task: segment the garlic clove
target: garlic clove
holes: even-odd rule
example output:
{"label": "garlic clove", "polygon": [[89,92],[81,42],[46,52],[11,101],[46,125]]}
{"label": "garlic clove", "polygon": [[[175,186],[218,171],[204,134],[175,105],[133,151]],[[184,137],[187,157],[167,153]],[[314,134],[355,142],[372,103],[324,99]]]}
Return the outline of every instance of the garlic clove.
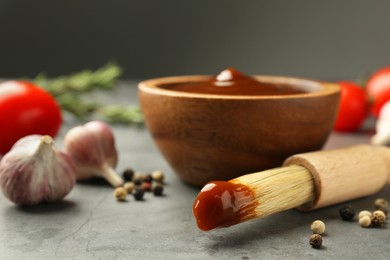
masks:
{"label": "garlic clove", "polygon": [[384,104],[380,111],[378,119],[376,123],[376,134],[372,137],[371,142],[371,144],[376,145],[386,145],[390,144],[390,101]]}
{"label": "garlic clove", "polygon": [[43,136],[39,135],[31,135],[20,139],[4,157],[0,160],[0,184],[3,194],[10,200],[16,204],[21,205],[33,205],[42,202],[47,202],[58,201],[64,198],[72,189],[75,183],[75,168],[73,162],[69,156],[55,148],[53,139],[47,135]]}
{"label": "garlic clove", "polygon": [[64,151],[72,157],[76,165],[76,176],[77,180],[86,180],[95,177],[104,177],[112,186],[117,187],[123,185],[123,180],[114,170],[118,161],[118,153],[115,144],[114,136],[112,130],[106,123],[98,121],[92,121],[81,126],[77,126],[71,129],[65,134],[64,141]]}

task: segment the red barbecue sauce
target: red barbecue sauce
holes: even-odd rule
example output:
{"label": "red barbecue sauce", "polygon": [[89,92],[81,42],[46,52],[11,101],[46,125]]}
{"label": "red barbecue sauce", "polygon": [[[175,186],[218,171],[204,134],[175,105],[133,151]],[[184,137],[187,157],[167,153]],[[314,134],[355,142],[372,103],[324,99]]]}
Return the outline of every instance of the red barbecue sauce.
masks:
{"label": "red barbecue sauce", "polygon": [[193,212],[199,229],[206,231],[216,228],[230,226],[241,222],[255,215],[255,209],[259,203],[255,199],[253,192],[248,186],[230,181],[213,181],[204,186],[198,195],[193,205]]}
{"label": "red barbecue sauce", "polygon": [[159,87],[163,88],[178,91],[194,93],[228,95],[242,95],[246,96],[255,95],[280,95],[301,94],[306,92],[304,91],[285,84],[279,84],[262,82],[239,72],[233,68],[228,68],[209,80],[198,82],[191,82],[168,84],[164,84]]}

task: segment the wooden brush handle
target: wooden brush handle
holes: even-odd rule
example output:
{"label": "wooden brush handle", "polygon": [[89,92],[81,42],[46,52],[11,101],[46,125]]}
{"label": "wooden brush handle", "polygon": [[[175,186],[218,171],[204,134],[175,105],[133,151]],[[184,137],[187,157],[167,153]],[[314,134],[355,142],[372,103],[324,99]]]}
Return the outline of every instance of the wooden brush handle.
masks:
{"label": "wooden brush handle", "polygon": [[300,165],[309,170],[313,177],[315,185],[315,194],[314,201],[301,207],[302,210],[310,210],[319,208],[366,196],[374,194],[384,187],[386,183],[390,183],[390,148],[378,146],[362,145],[357,145],[339,149],[305,153],[291,156],[285,161],[284,165]]}

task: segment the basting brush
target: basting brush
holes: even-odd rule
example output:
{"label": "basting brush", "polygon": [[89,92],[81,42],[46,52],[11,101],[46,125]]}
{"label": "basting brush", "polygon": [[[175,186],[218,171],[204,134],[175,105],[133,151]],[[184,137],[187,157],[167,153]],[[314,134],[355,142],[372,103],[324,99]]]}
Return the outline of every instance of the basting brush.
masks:
{"label": "basting brush", "polygon": [[251,219],[260,218],[279,212],[294,208],[305,211],[317,209],[350,200],[374,194],[390,183],[390,149],[382,146],[357,145],[333,150],[326,150],[293,155],[286,160],[282,167],[255,173],[244,175],[229,181],[215,181],[206,184],[199,193],[193,205],[193,211],[198,227],[202,230],[207,231],[215,228],[231,226]]}

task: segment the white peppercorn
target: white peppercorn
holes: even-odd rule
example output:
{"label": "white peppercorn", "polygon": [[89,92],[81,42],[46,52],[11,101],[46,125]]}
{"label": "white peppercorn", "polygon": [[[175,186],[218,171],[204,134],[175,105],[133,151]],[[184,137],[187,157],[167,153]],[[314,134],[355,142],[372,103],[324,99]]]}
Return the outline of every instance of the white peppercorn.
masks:
{"label": "white peppercorn", "polygon": [[164,173],[161,171],[157,170],[157,171],[152,172],[152,176],[153,180],[154,180],[158,182],[163,182],[164,180]]}
{"label": "white peppercorn", "polygon": [[362,227],[366,227],[364,228],[371,226],[371,220],[370,216],[366,215],[363,215],[363,216],[359,218],[359,225]]}
{"label": "white peppercorn", "polygon": [[364,211],[360,211],[358,215],[358,219],[363,218],[361,217],[366,216],[371,217],[372,213],[371,212],[367,210],[362,210]]}
{"label": "white peppercorn", "polygon": [[388,209],[389,206],[387,201],[386,200],[382,198],[379,198],[374,201],[374,205],[376,209]]}
{"label": "white peppercorn", "polygon": [[135,187],[135,186],[134,182],[126,182],[123,186],[123,187],[129,195],[130,194],[133,192],[133,191]]}
{"label": "white peppercorn", "polygon": [[388,214],[388,210],[383,208],[379,208],[376,210],[379,210],[383,212],[385,215],[387,219]]}
{"label": "white peppercorn", "polygon": [[115,198],[119,201],[125,201],[127,196],[127,194],[126,190],[122,187],[119,187],[114,190],[114,194]]}
{"label": "white peppercorn", "polygon": [[325,232],[326,226],[325,228],[325,224],[324,222],[320,220],[318,220],[314,221],[311,225],[311,230],[312,230],[314,234],[323,234]]}

